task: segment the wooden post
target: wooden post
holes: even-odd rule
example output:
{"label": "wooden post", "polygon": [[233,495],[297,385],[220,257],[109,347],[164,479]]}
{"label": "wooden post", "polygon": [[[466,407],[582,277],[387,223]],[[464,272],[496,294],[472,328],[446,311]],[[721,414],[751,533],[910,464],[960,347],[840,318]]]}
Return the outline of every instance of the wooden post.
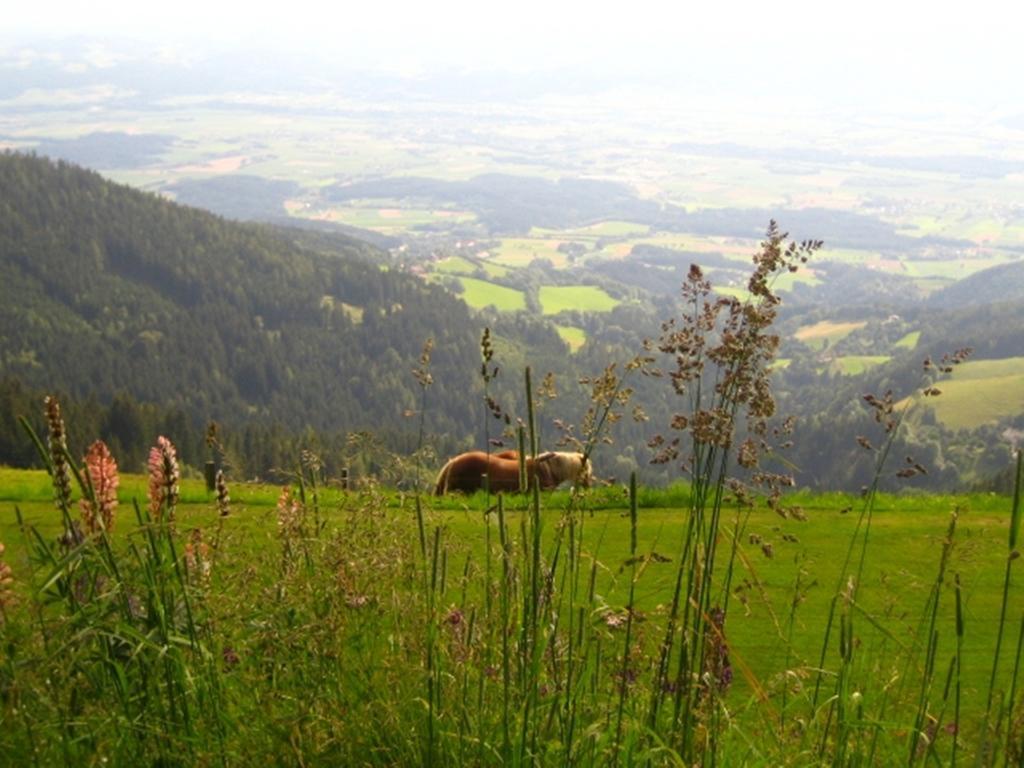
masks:
{"label": "wooden post", "polygon": [[216,490],[216,477],[217,469],[215,461],[206,461],[204,467],[204,476],[207,489],[210,493]]}
{"label": "wooden post", "polygon": [[349,490],[349,471],[347,467],[343,467],[340,471],[340,481],[342,490]]}

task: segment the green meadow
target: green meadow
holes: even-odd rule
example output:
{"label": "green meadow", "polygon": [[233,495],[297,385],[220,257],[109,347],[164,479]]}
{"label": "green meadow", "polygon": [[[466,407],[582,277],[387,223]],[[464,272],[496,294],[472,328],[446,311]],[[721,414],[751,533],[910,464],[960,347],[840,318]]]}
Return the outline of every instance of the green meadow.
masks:
{"label": "green meadow", "polygon": [[967,361],[958,366],[954,377],[939,384],[943,395],[925,403],[934,410],[937,419],[950,428],[971,428],[1013,417],[1024,411],[1024,356],[1000,359]]}
{"label": "green meadow", "polygon": [[493,251],[493,260],[502,266],[519,268],[528,266],[534,260],[540,258],[549,260],[557,267],[565,267],[568,263],[568,257],[563,253],[557,250],[560,240],[544,238],[503,238],[498,248]]}
{"label": "green meadow", "polygon": [[888,362],[892,358],[882,355],[873,356],[867,355],[849,355],[835,358],[829,365],[829,370],[840,375],[858,375],[875,366]]}
{"label": "green meadow", "polygon": [[595,286],[580,285],[576,286],[541,286],[539,293],[539,299],[544,315],[552,315],[567,310],[574,310],[596,312],[608,311],[617,306],[619,302],[602,289]]}
{"label": "green meadow", "polygon": [[[1,470],[0,532],[15,584],[0,631],[21,662],[0,655],[0,681],[15,689],[18,711],[0,704],[7,722],[0,744],[11,755],[115,762],[138,754],[177,755],[186,762],[267,760],[275,754],[306,764],[499,764],[526,748],[535,764],[604,763],[618,710],[635,727],[649,693],[642,682],[654,668],[690,519],[688,486],[638,490],[634,517],[624,487],[598,488],[578,497],[563,491],[542,494],[535,506],[526,495],[454,497],[391,493],[371,484],[354,491],[307,484],[292,491],[305,497],[303,527],[287,533],[278,486],[231,485],[230,513],[219,517],[215,496],[198,481],[183,481],[172,530],[136,522],[133,501],[146,508],[146,477],[124,476],[110,549],[130,581],[134,556],[143,564],[176,547],[185,569],[151,576],[169,590],[181,578],[181,635],[135,637],[137,662],[169,674],[191,664],[191,679],[133,681],[128,663],[113,656],[129,692],[138,684],[152,701],[107,697],[102,670],[90,666],[88,650],[95,641],[84,621],[99,593],[85,600],[67,620],[38,560],[39,541],[53,541],[63,528],[48,476],[42,472]],[[864,500],[846,495],[797,493],[788,500],[800,514],[782,517],[766,507],[723,507],[721,536],[735,560],[732,588],[714,599],[724,610],[731,684],[716,695],[732,714],[719,733],[722,764],[815,765],[829,698],[810,706],[836,586],[858,574],[859,594],[848,620],[860,667],[872,670],[855,700],[872,713],[848,738],[876,737],[875,763],[894,764],[904,752],[928,655],[926,628],[934,621],[938,665],[928,711],[957,727],[939,732],[932,755],[944,761],[956,749],[964,760],[979,754],[1005,577],[1018,595],[1021,575],[1006,569],[1011,499],[998,496],[879,496],[867,516]],[[530,589],[543,589],[562,606],[570,645],[536,666],[518,656],[532,631],[525,622],[514,652],[489,623],[537,610]],[[524,746],[518,730],[503,736],[503,722],[564,735],[560,707],[573,703],[580,728],[596,737]],[[54,642],[72,642],[61,667],[52,667],[43,646],[28,646],[40,621]],[[552,689],[576,652],[587,688],[576,693]],[[1021,648],[1007,639],[999,655],[1003,691]],[[838,635],[824,646],[824,667],[841,670],[842,641]],[[95,566],[97,539],[81,544],[79,574]],[[629,647],[630,688],[616,682],[623,642]],[[178,695],[190,703],[187,728],[180,713],[159,709]],[[949,658],[956,658],[957,714],[946,684]],[[540,686],[530,694],[519,676],[532,674]],[[552,568],[556,582],[530,581]],[[106,619],[110,637],[127,630]],[[829,696],[835,684],[830,672],[823,681]],[[177,727],[152,738],[150,728]],[[73,690],[92,690],[76,704]]]}
{"label": "green meadow", "polygon": [[461,223],[475,220],[475,215],[466,212],[442,209],[405,207],[400,201],[374,201],[373,205],[364,204],[339,206],[302,212],[305,217],[320,219],[380,232],[384,234],[399,234],[418,227],[443,223]]}
{"label": "green meadow", "polygon": [[488,306],[493,306],[501,311],[514,311],[526,309],[525,295],[521,291],[474,278],[462,276],[458,278],[464,289],[461,296],[470,307],[481,308]]}
{"label": "green meadow", "polygon": [[489,277],[503,277],[509,273],[509,269],[487,260],[476,261],[460,256],[449,256],[440,260],[433,265],[433,270],[438,273],[453,275],[472,275],[482,269]]}
{"label": "green meadow", "polygon": [[794,337],[814,349],[821,349],[828,344],[833,344],[853,332],[865,326],[867,321],[842,322],[826,321],[821,321],[811,325],[803,326],[796,331]]}
{"label": "green meadow", "polygon": [[900,339],[893,345],[897,348],[912,350],[916,348],[921,335],[921,331],[913,331],[908,333]]}
{"label": "green meadow", "polygon": [[562,339],[569,345],[570,351],[575,352],[586,342],[586,334],[583,329],[573,326],[565,326],[556,324],[556,329]]}

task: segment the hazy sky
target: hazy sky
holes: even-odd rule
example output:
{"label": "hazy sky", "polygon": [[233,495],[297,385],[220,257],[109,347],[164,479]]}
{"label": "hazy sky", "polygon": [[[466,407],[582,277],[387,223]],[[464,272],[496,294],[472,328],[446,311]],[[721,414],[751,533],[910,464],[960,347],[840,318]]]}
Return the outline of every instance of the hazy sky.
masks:
{"label": "hazy sky", "polygon": [[26,42],[36,35],[100,34],[178,44],[202,42],[208,46],[259,47],[279,55],[302,56],[315,52],[357,66],[411,72],[441,68],[523,70],[578,68],[592,71],[673,72],[728,89],[740,85],[777,90],[780,94],[808,98],[830,91],[849,93],[852,99],[868,93],[880,101],[915,98],[1024,109],[1024,61],[1019,42],[1024,12],[1007,0],[977,0],[946,5],[939,2],[791,0],[768,2],[659,2],[632,0],[609,4],[579,0],[385,0],[269,3],[228,0],[179,0],[171,5],[118,0],[58,0],[25,4],[5,20],[3,36],[9,42]]}

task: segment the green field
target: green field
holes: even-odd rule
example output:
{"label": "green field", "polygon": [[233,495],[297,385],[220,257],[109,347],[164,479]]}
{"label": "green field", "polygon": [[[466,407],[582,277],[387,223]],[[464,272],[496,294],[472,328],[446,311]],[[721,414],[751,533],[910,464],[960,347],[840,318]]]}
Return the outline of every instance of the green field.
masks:
{"label": "green field", "polygon": [[468,212],[451,210],[404,207],[400,201],[374,201],[378,204],[356,204],[304,211],[302,216],[313,219],[334,222],[393,235],[404,233],[417,227],[442,223],[452,224],[469,222],[475,219],[474,215]]}
{"label": "green field", "polygon": [[501,265],[511,267],[526,267],[534,260],[540,258],[549,260],[557,267],[565,267],[568,263],[568,257],[557,250],[560,240],[541,238],[505,238],[500,241],[499,247],[493,252],[493,260]]}
{"label": "green field", "polygon": [[588,226],[571,229],[559,230],[537,227],[532,228],[530,232],[531,237],[554,238],[569,238],[579,240],[595,240],[606,237],[623,237],[646,233],[650,226],[633,222],[609,220],[596,223]]}
{"label": "green field", "polygon": [[510,269],[488,260],[473,261],[461,256],[449,256],[440,260],[433,265],[433,270],[438,273],[456,275],[472,275],[481,269],[489,276],[495,278],[503,277],[510,273]]}
{"label": "green field", "polygon": [[891,358],[888,356],[854,356],[843,356],[835,358],[829,365],[829,371],[842,375],[858,375],[875,366],[888,362]]}
{"label": "green field", "polygon": [[500,311],[511,311],[524,310],[526,306],[525,297],[522,291],[517,290],[474,278],[462,276],[458,278],[464,289],[461,296],[469,306],[478,309],[488,306],[493,306]]}
{"label": "green field", "polygon": [[572,353],[576,351],[586,342],[586,334],[583,329],[573,326],[565,326],[557,324],[555,326],[560,336],[568,345]]}
{"label": "green field", "polygon": [[576,286],[541,286],[539,293],[539,299],[544,315],[552,315],[567,310],[573,310],[595,312],[606,312],[617,306],[619,302],[602,289],[594,286],[580,285]]}
{"label": "green field", "polygon": [[992,360],[970,360],[958,366],[953,377],[937,384],[942,393],[940,397],[928,398],[923,402],[934,409],[936,417],[945,425],[954,429],[975,427],[987,423],[993,423],[1018,416],[1024,412],[1024,356]]}
{"label": "green field", "polygon": [[[593,491],[577,514],[562,516],[571,498],[564,492],[543,495],[536,540],[526,499],[510,495],[504,506],[505,529],[484,497],[425,497],[421,529],[408,494],[321,490],[317,507],[305,506],[306,532],[297,538],[281,533],[277,487],[233,485],[231,514],[220,519],[212,496],[196,481],[183,483],[175,530],[150,536],[132,520],[131,499],[145,500],[145,478],[125,477],[111,546],[124,579],[135,579],[134,559],[170,556],[175,540],[184,572],[187,542],[210,541],[208,577],[176,576],[169,561],[160,579],[185,579],[193,618],[171,617],[184,634],[169,645],[157,631],[118,663],[122,681],[145,686],[149,699],[116,701],[111,680],[87,653],[48,658],[38,638],[40,622],[55,643],[74,630],[81,649],[104,647],[82,622],[87,616],[119,637],[123,627],[79,607],[77,628],[61,624],[62,601],[34,603],[28,584],[48,574],[29,569],[29,543],[15,518],[14,507],[50,541],[62,528],[45,474],[0,471],[0,540],[7,544],[15,595],[0,629],[26,665],[6,669],[38,734],[47,734],[66,718],[58,697],[42,696],[44,668],[60,693],[80,689],[73,670],[93,670],[91,696],[79,703],[70,732],[91,738],[47,742],[42,754],[125,756],[175,746],[195,759],[290,749],[297,758],[376,764],[415,761],[426,740],[461,764],[500,764],[503,692],[519,678],[501,676],[503,658],[516,674],[537,674],[539,681],[560,679],[565,670],[543,663],[531,673],[528,660],[502,654],[501,616],[508,610],[525,622],[530,609],[531,567],[554,567],[557,542],[568,549],[550,593],[584,645],[557,659],[577,658],[590,683],[579,697],[581,728],[597,729],[615,709],[626,605],[632,607],[632,651],[636,680],[626,698],[629,713],[641,714],[671,598],[689,498],[684,485],[665,490],[640,489],[634,545],[621,487]],[[952,711],[940,701],[949,658],[958,653],[961,715],[956,725],[963,759],[975,754],[998,624],[1010,504],[1008,498],[984,495],[968,497],[880,497],[872,515],[856,608],[849,613],[865,714],[885,712],[877,754],[886,765],[902,754],[924,664],[923,633],[953,509],[960,517],[944,566],[950,583],[955,573],[962,601],[962,639],[956,644],[955,600],[950,587],[942,591],[935,616],[940,666],[930,692],[945,722],[954,722]],[[735,570],[724,623],[733,682],[719,696],[731,714],[720,735],[723,764],[806,765],[799,734],[778,726],[778,717],[805,718],[816,734],[822,723],[807,711],[833,590],[848,579],[843,563],[863,522],[854,496],[798,494],[792,498],[807,520],[783,519],[769,509],[723,509],[724,554],[735,531]],[[176,689],[191,703],[191,739],[181,742],[181,714],[165,713],[168,744],[129,719],[133,712],[149,712]],[[21,717],[9,719],[0,743],[18,756],[32,741]],[[136,666],[171,672],[190,664],[189,684],[134,677]],[[439,724],[453,722],[430,738],[421,730],[427,700]],[[1009,684],[1016,645],[1003,643],[1001,687]],[[560,764],[564,745],[550,744],[541,763]],[[824,660],[829,670],[840,664],[836,634]],[[218,662],[211,668],[189,647],[207,648]],[[80,572],[97,567],[86,542]],[[513,635],[516,649],[530,648],[528,637]],[[953,741],[946,735],[939,756],[948,756]],[[433,688],[431,669],[440,670],[441,687]],[[515,722],[533,722],[514,706]],[[201,628],[193,647],[186,631]],[[2,699],[0,713],[18,714]]]}
{"label": "green field", "polygon": [[799,328],[793,336],[813,349],[821,349],[838,341],[853,332],[865,326],[867,321],[842,322],[826,321],[821,321],[817,323]]}
{"label": "green field", "polygon": [[443,274],[466,275],[471,275],[478,269],[476,264],[463,257],[457,256],[449,256],[437,262],[434,266],[435,271]]}
{"label": "green field", "polygon": [[893,345],[897,348],[912,350],[916,348],[921,335],[921,331],[913,331],[908,333],[900,339]]}

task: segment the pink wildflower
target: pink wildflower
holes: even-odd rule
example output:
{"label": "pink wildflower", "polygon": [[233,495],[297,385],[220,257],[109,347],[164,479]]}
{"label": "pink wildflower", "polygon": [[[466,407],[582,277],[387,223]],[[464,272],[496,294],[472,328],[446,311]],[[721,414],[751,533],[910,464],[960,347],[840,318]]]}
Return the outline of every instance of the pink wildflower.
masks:
{"label": "pink wildflower", "polygon": [[179,494],[178,483],[180,476],[175,446],[166,438],[160,435],[155,446],[151,448],[148,461],[149,482],[148,487],[149,509],[153,517],[158,520],[162,519],[163,512],[166,508],[168,520],[173,522],[175,509]]}
{"label": "pink wildflower", "polygon": [[85,467],[94,491],[95,501],[85,498],[80,501],[83,522],[88,533],[94,533],[100,529],[110,532],[113,527],[115,510],[118,504],[117,491],[119,484],[118,468],[116,461],[105,444],[98,440],[90,446],[84,459]]}
{"label": "pink wildflower", "polygon": [[[0,560],[0,620],[3,619],[3,610],[9,605],[13,603],[13,572],[10,566]],[[3,556],[5,549],[4,543],[0,542],[0,559]]]}

